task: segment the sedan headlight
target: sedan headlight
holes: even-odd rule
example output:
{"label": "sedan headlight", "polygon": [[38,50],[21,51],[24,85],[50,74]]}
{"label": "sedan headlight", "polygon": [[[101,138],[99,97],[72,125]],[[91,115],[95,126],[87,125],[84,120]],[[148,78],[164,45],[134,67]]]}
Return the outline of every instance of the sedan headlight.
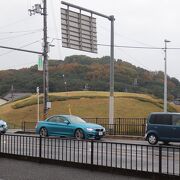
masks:
{"label": "sedan headlight", "polygon": [[7,128],[7,123],[6,124],[5,122],[4,127]]}
{"label": "sedan headlight", "polygon": [[95,129],[91,128],[87,128],[87,131],[93,131]]}

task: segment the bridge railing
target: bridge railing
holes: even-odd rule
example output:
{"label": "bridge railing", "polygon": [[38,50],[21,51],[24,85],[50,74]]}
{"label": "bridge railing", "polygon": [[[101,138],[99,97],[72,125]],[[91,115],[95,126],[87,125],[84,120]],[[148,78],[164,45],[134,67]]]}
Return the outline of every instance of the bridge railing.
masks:
{"label": "bridge railing", "polygon": [[[84,118],[87,122],[96,123],[101,125],[105,127],[108,134],[115,135],[131,135],[140,136],[144,136],[145,132],[145,130],[146,118],[115,118],[114,120],[114,124],[108,124],[108,118]],[[24,132],[30,131],[34,131],[35,127],[35,126],[37,122],[29,122],[23,121],[21,127]]]}
{"label": "bridge railing", "polygon": [[80,164],[84,166],[88,166],[98,168],[98,167],[105,168],[109,168],[119,170],[129,170],[133,172],[142,172],[160,174],[177,176],[180,177],[180,146],[156,146],[137,144],[119,143],[88,140],[64,139],[63,138],[49,137],[31,136],[6,134],[4,135],[0,135],[0,157],[19,157],[31,160],[32,159],[36,159],[42,162],[58,162],[65,163],[70,165],[74,164],[76,165]]}

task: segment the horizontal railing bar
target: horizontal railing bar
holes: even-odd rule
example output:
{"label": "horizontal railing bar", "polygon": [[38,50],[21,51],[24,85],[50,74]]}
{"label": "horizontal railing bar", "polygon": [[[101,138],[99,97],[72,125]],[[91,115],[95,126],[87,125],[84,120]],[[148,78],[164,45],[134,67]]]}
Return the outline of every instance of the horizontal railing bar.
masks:
{"label": "horizontal railing bar", "polygon": [[27,137],[32,138],[40,138],[49,140],[50,139],[54,139],[52,140],[58,139],[63,141],[64,140],[74,141],[81,142],[79,141],[86,142],[91,142],[93,141],[95,143],[110,144],[115,145],[117,144],[122,145],[126,145],[130,146],[130,145],[142,147],[142,146],[144,147],[148,147],[159,148],[161,146],[163,148],[169,148],[180,149],[180,145],[172,145],[174,146],[166,145],[156,145],[142,144],[130,143],[116,142],[106,141],[106,142],[90,139],[78,140],[74,138],[70,138],[58,137],[51,137],[53,136],[47,137],[42,137],[38,135],[30,136],[32,135],[25,135],[17,134],[19,135],[14,134],[10,134],[6,133],[7,134],[0,135],[1,136],[9,136],[27,138]]}

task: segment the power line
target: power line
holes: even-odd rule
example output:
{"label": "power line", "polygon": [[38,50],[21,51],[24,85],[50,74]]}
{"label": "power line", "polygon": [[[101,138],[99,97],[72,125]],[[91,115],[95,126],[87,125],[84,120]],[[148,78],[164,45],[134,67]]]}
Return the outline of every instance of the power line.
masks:
{"label": "power line", "polygon": [[149,71],[151,70],[141,62],[138,60],[136,59],[138,58],[135,59],[128,53],[125,52],[124,49],[119,50],[121,51],[129,58],[127,59],[131,59],[135,61],[136,62],[137,62],[142,66]]}
{"label": "power line", "polygon": [[[128,41],[133,41],[139,44],[141,44],[147,46],[153,47],[153,46],[146,43],[142,42],[138,40],[133,39],[120,34],[121,33],[115,32],[115,36],[116,35],[125,39],[130,40]],[[109,29],[107,27],[100,25],[98,26],[103,30],[107,32],[109,32]]]}
{"label": "power line", "polygon": [[4,38],[0,38],[0,40],[7,40],[16,38],[26,36],[32,34],[34,34],[39,32],[41,31],[36,31],[28,33],[27,33],[15,36],[6,37]]}
{"label": "power line", "polygon": [[[114,47],[124,48],[137,49],[154,49],[161,50],[165,48],[156,47],[152,47],[142,46],[133,46],[119,45],[114,45]],[[99,43],[96,45],[101,46],[108,46],[108,47],[111,45],[105,44],[99,44]]]}
{"label": "power line", "polygon": [[[118,45],[113,46],[116,47],[122,48],[137,49],[144,49],[159,50],[164,50],[164,47],[154,47],[140,46],[132,46]],[[177,47],[173,48],[168,48],[166,49],[176,50],[180,50],[180,47]],[[106,46],[110,47],[110,45],[106,44],[98,44],[96,45],[102,46]]]}
{"label": "power line", "polygon": [[29,32],[42,31],[42,29],[33,29],[35,30],[30,30],[18,31],[14,31],[4,32],[0,32],[0,34],[9,34],[22,33]]}
{"label": "power line", "polygon": [[[164,50],[164,47],[155,47],[141,46],[134,46],[120,45],[114,45],[114,47],[121,48],[137,49],[143,49],[158,50]],[[110,45],[108,44],[103,44],[99,43],[95,45],[100,46],[110,47]],[[175,47],[171,48],[167,48],[167,49],[176,50],[180,50],[180,47]],[[53,40],[57,40],[62,41],[62,39],[58,38],[52,38]]]}
{"label": "power line", "polygon": [[26,20],[27,20],[27,16],[26,18],[21,19],[17,21],[13,22],[3,26],[0,26],[1,29],[5,28],[12,25],[17,24]]}
{"label": "power line", "polygon": [[[21,46],[18,48],[23,48],[31,45],[41,41],[42,40],[38,40],[36,41],[35,41],[31,43]],[[15,50],[11,50],[5,53],[1,54],[0,55],[1,56],[9,54]]]}
{"label": "power line", "polygon": [[[51,5],[52,17],[55,30],[55,34],[57,38],[58,36],[58,30],[56,29],[58,29],[56,24],[55,11],[53,9],[54,1],[49,1],[51,2],[50,5]],[[61,47],[60,41],[59,40],[57,44],[58,46],[58,50],[59,58],[59,60],[62,54],[62,51],[60,47]],[[54,40],[53,38],[52,41]]]}

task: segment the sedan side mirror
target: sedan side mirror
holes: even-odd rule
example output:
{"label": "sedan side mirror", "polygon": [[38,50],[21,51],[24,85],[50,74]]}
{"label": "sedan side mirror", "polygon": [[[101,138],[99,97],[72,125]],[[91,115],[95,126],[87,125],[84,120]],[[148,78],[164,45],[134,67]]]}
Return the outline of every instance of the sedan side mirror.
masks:
{"label": "sedan side mirror", "polygon": [[71,123],[67,120],[66,120],[63,122],[67,124],[67,125]]}

